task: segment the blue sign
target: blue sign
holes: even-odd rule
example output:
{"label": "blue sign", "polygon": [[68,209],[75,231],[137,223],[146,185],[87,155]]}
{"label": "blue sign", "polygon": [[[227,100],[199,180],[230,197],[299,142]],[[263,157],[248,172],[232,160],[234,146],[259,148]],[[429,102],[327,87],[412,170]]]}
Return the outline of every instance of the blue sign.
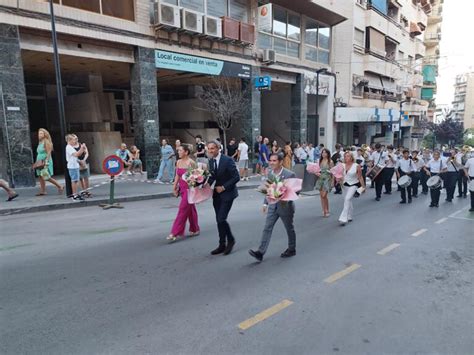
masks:
{"label": "blue sign", "polygon": [[247,65],[223,61],[202,57],[187,55],[179,53],[159,50],[155,50],[155,67],[165,69],[211,75],[219,75],[249,79],[251,75],[251,66]]}
{"label": "blue sign", "polygon": [[255,88],[270,88],[272,80],[270,76],[262,76],[260,77],[256,77],[255,80]]}
{"label": "blue sign", "polygon": [[121,158],[115,155],[110,155],[104,159],[102,166],[105,173],[111,176],[115,176],[120,174],[123,171],[124,167],[123,162]]}

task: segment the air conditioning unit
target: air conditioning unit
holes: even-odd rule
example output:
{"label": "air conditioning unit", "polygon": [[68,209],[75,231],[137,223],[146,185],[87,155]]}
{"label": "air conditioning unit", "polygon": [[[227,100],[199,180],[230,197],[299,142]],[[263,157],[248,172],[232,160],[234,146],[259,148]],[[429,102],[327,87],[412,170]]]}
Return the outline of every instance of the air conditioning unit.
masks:
{"label": "air conditioning unit", "polygon": [[186,30],[187,31],[198,33],[203,33],[203,14],[185,9],[181,9],[182,13],[181,12],[182,18],[182,29]]}
{"label": "air conditioning unit", "polygon": [[222,20],[219,18],[214,17],[210,16],[204,16],[204,34],[208,36],[218,38],[222,38]]}
{"label": "air conditioning unit", "polygon": [[263,52],[262,62],[270,64],[271,63],[275,63],[276,61],[276,52],[273,50],[265,49]]}
{"label": "air conditioning unit", "polygon": [[162,26],[166,27],[179,28],[181,27],[181,23],[179,7],[165,3],[155,2],[154,5],[154,10],[155,26]]}
{"label": "air conditioning unit", "polygon": [[240,41],[249,44],[254,44],[255,42],[255,27],[256,26],[242,22],[240,24]]}

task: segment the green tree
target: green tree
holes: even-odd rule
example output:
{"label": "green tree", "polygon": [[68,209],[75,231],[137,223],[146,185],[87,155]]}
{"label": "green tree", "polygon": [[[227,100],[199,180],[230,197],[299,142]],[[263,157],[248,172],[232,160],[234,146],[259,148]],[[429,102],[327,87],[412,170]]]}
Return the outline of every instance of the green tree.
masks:
{"label": "green tree", "polygon": [[445,120],[438,124],[431,124],[429,128],[431,132],[433,132],[436,137],[437,143],[444,144],[451,146],[460,145],[463,143],[463,139],[464,131],[462,122],[456,121],[451,117],[448,116]]}
{"label": "green tree", "polygon": [[467,129],[464,133],[464,144],[469,146],[474,147],[474,130],[472,127],[471,129]]}
{"label": "green tree", "polygon": [[431,132],[424,136],[422,143],[422,146],[425,148],[433,149],[434,148],[436,143],[436,139],[434,134],[435,133]]}

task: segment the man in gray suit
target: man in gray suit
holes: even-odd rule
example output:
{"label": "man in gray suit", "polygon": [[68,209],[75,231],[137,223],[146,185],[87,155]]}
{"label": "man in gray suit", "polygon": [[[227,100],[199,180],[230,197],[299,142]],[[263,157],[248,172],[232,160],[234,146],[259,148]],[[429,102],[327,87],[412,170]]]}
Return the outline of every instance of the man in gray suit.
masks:
{"label": "man in gray suit", "polygon": [[[293,222],[295,210],[295,206],[293,201],[283,201],[269,205],[267,199],[265,199],[263,207],[263,212],[267,214],[265,226],[262,235],[260,247],[257,251],[249,250],[249,254],[261,262],[269,244],[274,226],[278,219],[281,218],[288,235],[288,249],[280,255],[283,257],[291,257],[296,255],[296,236]],[[277,177],[281,180],[283,180],[296,177],[295,173],[287,169],[283,168],[283,154],[272,154],[269,159],[269,163],[271,170],[269,174],[269,179]]]}

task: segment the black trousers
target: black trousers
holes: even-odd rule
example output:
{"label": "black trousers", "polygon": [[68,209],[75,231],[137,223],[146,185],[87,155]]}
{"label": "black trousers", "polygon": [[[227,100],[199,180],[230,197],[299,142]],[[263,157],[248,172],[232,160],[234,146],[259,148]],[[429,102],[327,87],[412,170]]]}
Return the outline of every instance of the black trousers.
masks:
{"label": "black trousers", "polygon": [[[430,189],[431,204],[436,206],[439,205],[439,201],[441,192],[441,186],[435,189]],[[431,176],[435,176],[439,174],[433,173],[432,172]]]}
{"label": "black trousers", "polygon": [[427,181],[429,178],[429,177],[426,172],[425,172],[423,168],[420,173],[420,180],[422,187],[422,192],[426,194],[426,192],[427,194],[429,189],[427,185]]}
{"label": "black trousers", "polygon": [[[474,209],[474,191],[470,191],[470,197],[471,209]],[[470,176],[470,179],[473,180],[474,180],[474,176]]]}
{"label": "black trousers", "polygon": [[464,171],[465,170],[460,169],[459,172],[458,181],[457,179],[458,189],[458,195],[461,196],[461,195],[465,197],[467,196],[467,187],[468,179]]}
{"label": "black trousers", "polygon": [[[401,200],[406,202],[407,196],[408,193],[408,200],[411,201],[412,199],[412,187],[410,184],[409,186],[405,188],[401,188]],[[399,171],[400,177],[405,175],[409,175],[412,176],[411,174],[407,174],[400,169],[397,171]]]}
{"label": "black trousers", "polygon": [[421,172],[413,172],[411,176],[412,178],[412,183],[411,185],[413,198],[418,196],[418,191],[421,174]]}
{"label": "black trousers", "polygon": [[456,183],[458,179],[459,173],[457,172],[447,172],[444,177],[445,186],[447,194],[447,200],[451,200],[453,199],[456,186]]}
{"label": "black trousers", "polygon": [[230,226],[227,221],[228,216],[233,204],[233,200],[223,200],[218,196],[213,199],[213,205],[215,212],[219,236],[219,245],[225,245],[227,239],[227,242],[235,241],[234,237],[231,231]]}
{"label": "black trousers", "polygon": [[382,190],[385,180],[384,171],[381,171],[374,180],[376,193],[376,197],[379,198],[381,197]]}
{"label": "black trousers", "polygon": [[392,190],[392,178],[394,174],[395,170],[395,168],[384,168],[382,174],[384,175],[384,179],[385,191],[387,192],[391,192]]}
{"label": "black trousers", "polygon": [[341,184],[336,182],[335,185],[335,193],[340,194],[338,193],[342,193],[342,189]]}

